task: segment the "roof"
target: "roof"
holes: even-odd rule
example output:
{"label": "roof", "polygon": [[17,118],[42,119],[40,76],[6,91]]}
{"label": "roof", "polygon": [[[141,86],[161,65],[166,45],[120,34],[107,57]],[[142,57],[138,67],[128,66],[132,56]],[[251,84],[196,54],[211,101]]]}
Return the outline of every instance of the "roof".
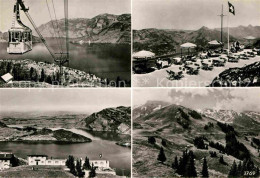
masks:
{"label": "roof", "polygon": [[42,155],[38,154],[40,155],[36,154],[34,155],[27,155],[27,157],[49,157],[46,155]]}
{"label": "roof", "polygon": [[179,46],[181,46],[181,48],[193,48],[197,46],[196,44],[191,43],[187,42],[189,43],[185,43]]}
{"label": "roof", "polygon": [[0,160],[10,160],[13,156],[13,154],[11,153],[0,153]]}
{"label": "roof", "polygon": [[13,79],[13,76],[9,73],[7,73],[1,76],[1,78],[6,82],[8,82]]}
{"label": "roof", "polygon": [[155,53],[148,51],[143,50],[138,52],[137,52],[133,54],[133,58],[141,58],[154,57],[155,55]]}

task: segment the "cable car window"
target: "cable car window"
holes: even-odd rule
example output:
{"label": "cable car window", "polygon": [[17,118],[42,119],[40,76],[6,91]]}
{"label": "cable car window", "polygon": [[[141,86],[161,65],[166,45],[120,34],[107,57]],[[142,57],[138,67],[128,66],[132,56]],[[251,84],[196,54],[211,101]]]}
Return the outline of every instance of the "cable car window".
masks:
{"label": "cable car window", "polygon": [[27,42],[28,40],[27,32],[24,32],[24,41]]}
{"label": "cable car window", "polygon": [[15,32],[15,36],[14,39],[15,37],[15,42],[19,40],[19,32]]}
{"label": "cable car window", "polygon": [[21,43],[23,40],[23,33],[20,32],[19,35],[20,33],[19,40]]}
{"label": "cable car window", "polygon": [[12,42],[15,42],[15,32],[11,32],[12,34]]}

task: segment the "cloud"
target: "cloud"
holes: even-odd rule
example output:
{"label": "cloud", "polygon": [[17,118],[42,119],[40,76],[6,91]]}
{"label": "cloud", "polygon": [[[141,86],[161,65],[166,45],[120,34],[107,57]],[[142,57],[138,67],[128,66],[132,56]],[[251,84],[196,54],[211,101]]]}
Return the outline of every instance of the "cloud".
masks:
{"label": "cloud", "polygon": [[136,102],[140,104],[144,104],[147,100],[158,100],[171,102],[173,104],[181,105],[189,108],[199,110],[207,108],[217,109],[232,110],[240,112],[248,110],[260,112],[260,90],[256,88],[249,88],[251,89],[245,88],[182,88],[172,89],[159,88],[155,89],[138,89],[138,92],[133,92],[135,93],[134,98],[134,106]]}

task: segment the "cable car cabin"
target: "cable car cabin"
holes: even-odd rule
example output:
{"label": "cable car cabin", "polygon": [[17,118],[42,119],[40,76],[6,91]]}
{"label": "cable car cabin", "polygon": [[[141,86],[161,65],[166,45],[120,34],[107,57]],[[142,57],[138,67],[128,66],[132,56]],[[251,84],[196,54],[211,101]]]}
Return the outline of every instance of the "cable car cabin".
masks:
{"label": "cable car cabin", "polygon": [[11,29],[8,30],[9,34],[9,41],[7,51],[10,54],[22,54],[32,50],[32,30],[28,27],[24,25],[21,21],[20,16],[20,8],[18,3],[16,1],[16,4],[14,6],[14,17]]}
{"label": "cable car cabin", "polygon": [[8,45],[7,52],[11,54],[22,54],[31,50],[32,50],[32,34],[31,30],[23,29],[10,29],[9,32],[9,41]]}

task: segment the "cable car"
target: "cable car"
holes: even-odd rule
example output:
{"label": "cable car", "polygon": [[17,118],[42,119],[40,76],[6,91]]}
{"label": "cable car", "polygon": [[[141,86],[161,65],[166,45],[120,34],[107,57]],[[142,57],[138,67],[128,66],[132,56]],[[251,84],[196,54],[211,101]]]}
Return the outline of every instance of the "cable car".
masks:
{"label": "cable car", "polygon": [[21,21],[20,16],[20,8],[18,2],[19,1],[17,1],[14,6],[14,18],[13,20],[11,29],[8,30],[9,38],[7,52],[10,54],[22,54],[32,50],[32,30],[28,27],[24,25]]}

